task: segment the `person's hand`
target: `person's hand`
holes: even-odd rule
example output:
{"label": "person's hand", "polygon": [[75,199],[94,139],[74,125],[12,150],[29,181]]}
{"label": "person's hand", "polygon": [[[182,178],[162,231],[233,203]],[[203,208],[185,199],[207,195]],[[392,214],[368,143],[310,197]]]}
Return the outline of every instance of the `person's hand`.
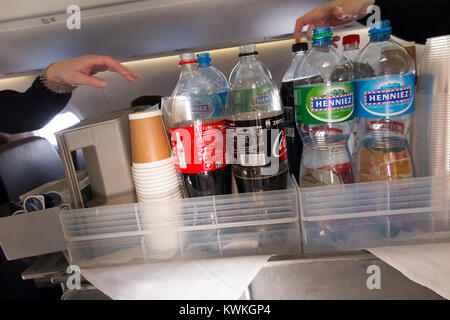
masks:
{"label": "person's hand", "polygon": [[324,26],[337,26],[349,23],[355,20],[363,18],[366,14],[367,7],[374,4],[375,0],[335,0],[318,7],[296,20],[296,24],[294,34],[296,41],[299,42],[301,37],[302,30],[305,25],[309,25],[307,32],[307,38],[312,39],[312,30],[317,27]]}
{"label": "person's hand", "polygon": [[47,79],[51,81],[69,84],[72,85],[89,85],[98,88],[103,88],[107,85],[106,81],[100,78],[92,76],[98,72],[107,71],[115,72],[123,76],[128,82],[132,82],[140,76],[127,68],[121,65],[119,61],[107,56],[91,55],[87,55],[81,57],[65,60],[52,64],[47,70]]}

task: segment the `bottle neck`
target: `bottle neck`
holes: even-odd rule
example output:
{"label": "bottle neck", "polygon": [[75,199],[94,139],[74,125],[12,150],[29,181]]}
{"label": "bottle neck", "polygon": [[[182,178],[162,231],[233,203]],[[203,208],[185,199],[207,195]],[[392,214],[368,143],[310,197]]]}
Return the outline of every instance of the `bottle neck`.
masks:
{"label": "bottle neck", "polygon": [[199,61],[198,67],[201,68],[207,68],[211,66],[211,63],[207,62],[204,62],[200,63]]}
{"label": "bottle neck", "polygon": [[360,50],[359,49],[359,43],[350,43],[352,44],[348,44],[344,45],[344,51]]}
{"label": "bottle neck", "polygon": [[331,37],[325,37],[321,38],[317,38],[313,40],[312,46],[315,47],[327,47],[331,45]]}
{"label": "bottle neck", "polygon": [[390,39],[390,32],[378,32],[370,35],[370,38],[371,42],[379,42],[386,41]]}
{"label": "bottle neck", "polygon": [[257,60],[257,55],[255,54],[251,54],[253,55],[249,55],[241,56],[240,59],[241,63],[247,63],[256,62]]}
{"label": "bottle neck", "polygon": [[197,71],[199,66],[198,63],[190,63],[182,65],[181,64],[181,68],[182,72],[192,72]]}

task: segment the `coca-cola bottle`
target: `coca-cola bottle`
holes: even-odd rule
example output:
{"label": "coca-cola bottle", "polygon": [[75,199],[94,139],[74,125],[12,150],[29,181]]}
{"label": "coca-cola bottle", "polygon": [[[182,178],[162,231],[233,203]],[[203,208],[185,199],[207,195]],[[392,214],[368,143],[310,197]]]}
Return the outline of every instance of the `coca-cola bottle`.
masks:
{"label": "coca-cola bottle", "polygon": [[225,162],[226,144],[226,123],[223,105],[220,98],[211,87],[206,79],[198,72],[198,61],[194,53],[180,54],[180,61],[181,73],[177,84],[171,96],[171,137],[176,168],[181,175],[187,195],[193,197],[227,194],[231,193],[231,166]]}
{"label": "coca-cola bottle", "polygon": [[287,187],[288,168],[285,129],[285,119],[281,103],[280,95],[276,85],[263,69],[257,58],[257,53],[255,45],[240,46],[240,65],[228,95],[227,104],[232,113],[230,127],[234,141],[234,156],[233,173],[239,192],[253,192],[283,189]]}

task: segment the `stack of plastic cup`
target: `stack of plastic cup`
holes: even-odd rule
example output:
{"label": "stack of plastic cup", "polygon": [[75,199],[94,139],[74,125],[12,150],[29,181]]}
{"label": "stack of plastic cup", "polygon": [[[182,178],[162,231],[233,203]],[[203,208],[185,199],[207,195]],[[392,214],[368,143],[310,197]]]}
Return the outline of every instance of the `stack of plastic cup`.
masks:
{"label": "stack of plastic cup", "polygon": [[157,259],[167,259],[176,254],[178,247],[178,242],[176,229],[177,223],[177,217],[180,206],[178,199],[182,198],[182,194],[168,139],[160,110],[154,110],[129,114],[131,148],[133,161],[131,169],[136,191],[138,202],[146,203],[140,206],[140,222],[145,235],[146,257]]}
{"label": "stack of plastic cup", "polygon": [[416,175],[420,176],[441,175],[450,173],[450,35],[427,39],[425,47],[421,70],[417,86],[413,127],[412,133],[412,147],[414,156]]}

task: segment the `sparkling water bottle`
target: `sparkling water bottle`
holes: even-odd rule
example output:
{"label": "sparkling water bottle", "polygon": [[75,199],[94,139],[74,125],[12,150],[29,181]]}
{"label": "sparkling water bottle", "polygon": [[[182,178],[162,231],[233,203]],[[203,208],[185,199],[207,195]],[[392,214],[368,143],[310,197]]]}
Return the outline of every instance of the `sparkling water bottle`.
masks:
{"label": "sparkling water bottle", "polygon": [[303,141],[303,150],[300,171],[300,187],[306,187],[321,186],[334,184],[353,183],[353,177],[352,164],[347,142],[352,128],[354,112],[353,95],[353,73],[352,64],[346,56],[331,45],[331,31],[329,27],[321,27],[313,30],[313,45],[297,68],[295,75],[295,103],[298,129]]}
{"label": "sparkling water bottle", "polygon": [[267,76],[258,60],[255,45],[240,46],[240,66],[237,72],[236,77],[231,86],[227,102],[232,113],[230,127],[232,134],[234,149],[234,158],[233,173],[239,192],[253,192],[283,189],[287,187],[288,166],[285,133],[285,120],[279,92],[273,81]]}
{"label": "sparkling water bottle", "polygon": [[224,108],[226,104],[227,95],[230,88],[229,84],[226,78],[221,71],[211,65],[212,60],[209,53],[201,53],[197,55],[198,59],[199,71],[208,81],[213,90],[218,94],[221,100]]}
{"label": "sparkling water bottle", "polygon": [[292,47],[293,56],[291,64],[288,69],[283,78],[280,90],[286,121],[286,135],[289,169],[290,174],[294,176],[298,183],[300,163],[303,146],[303,144],[296,128],[294,98],[294,75],[298,65],[303,59],[308,48],[308,44],[305,42],[300,43],[295,43]]}
{"label": "sparkling water bottle", "polygon": [[[297,126],[303,141],[303,150],[300,169],[300,187],[310,187],[350,183],[354,181],[351,158],[348,146],[348,139],[352,129],[354,112],[353,89],[353,70],[351,61],[341,52],[331,45],[332,34],[329,27],[321,27],[313,29],[313,40],[312,47],[297,68],[295,75],[295,102]],[[319,223],[310,236],[314,238],[323,239],[327,238],[339,244],[345,241],[351,229],[351,221],[347,220],[327,220]]]}
{"label": "sparkling water bottle", "polygon": [[187,53],[180,56],[181,75],[171,97],[171,111],[170,130],[176,169],[182,176],[185,189],[189,197],[196,197],[231,193],[231,166],[225,162],[226,146],[226,117],[220,98],[209,84],[207,79],[198,71],[198,62],[194,53]]}

